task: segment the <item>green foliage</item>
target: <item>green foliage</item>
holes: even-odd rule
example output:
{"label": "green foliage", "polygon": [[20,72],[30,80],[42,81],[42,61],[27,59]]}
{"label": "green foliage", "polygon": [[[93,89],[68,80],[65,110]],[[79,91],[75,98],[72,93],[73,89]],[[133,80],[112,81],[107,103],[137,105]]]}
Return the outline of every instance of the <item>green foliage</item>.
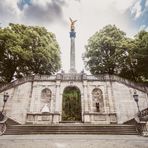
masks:
{"label": "green foliage", "polygon": [[121,54],[120,65],[119,73],[116,74],[118,75],[125,78],[129,79],[133,81],[138,81],[140,80],[139,75],[136,70],[137,66],[137,59],[136,55],[137,49],[137,45],[134,39],[127,38],[126,41],[126,43],[121,46],[124,47],[124,52]]}
{"label": "green foliage", "polygon": [[84,56],[85,64],[86,64],[86,68],[88,68],[92,74],[96,74],[105,73],[113,74],[117,72],[118,69],[117,68],[119,65],[120,55],[122,54],[123,50],[121,49],[122,43],[123,42],[126,40],[125,35],[126,34],[114,26],[108,25],[98,32],[97,32],[88,40],[88,44],[86,47],[86,52]]}
{"label": "green foliage", "polygon": [[140,32],[136,37],[135,39],[128,38],[126,37],[124,32],[119,29],[114,25],[108,25],[98,32],[97,32],[88,40],[88,44],[86,46],[86,51],[83,58],[84,58],[85,65],[88,70],[94,75],[99,74],[103,74],[105,73],[118,75],[125,78],[135,81],[141,81],[147,79],[148,75],[148,71],[146,67],[146,63],[148,63],[148,33],[144,31]]}
{"label": "green foliage", "polygon": [[140,31],[135,37],[135,40],[138,47],[137,50],[136,55],[137,61],[137,65],[136,72],[139,73],[141,80],[144,81],[148,82],[148,65],[147,67],[148,61],[148,32],[147,32],[143,30],[144,31]]}
{"label": "green foliage", "polygon": [[80,121],[81,119],[81,99],[80,92],[77,88],[73,87],[69,87],[64,90],[63,99],[63,103],[62,107],[63,105],[62,114],[62,119],[67,121],[71,120],[72,121]]}
{"label": "green foliage", "polygon": [[0,82],[9,82],[11,81],[13,77],[17,78],[25,76],[31,74],[50,74],[48,75],[55,73],[60,67],[60,53],[59,46],[53,33],[49,32],[43,27],[38,27],[28,26],[16,24],[9,24],[9,26],[5,28],[0,28]]}

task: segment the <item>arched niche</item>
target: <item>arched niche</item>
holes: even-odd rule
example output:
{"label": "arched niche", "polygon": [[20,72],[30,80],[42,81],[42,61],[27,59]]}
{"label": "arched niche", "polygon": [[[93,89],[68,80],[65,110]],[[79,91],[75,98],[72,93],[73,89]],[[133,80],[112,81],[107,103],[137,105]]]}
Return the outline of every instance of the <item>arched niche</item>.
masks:
{"label": "arched niche", "polygon": [[100,112],[100,113],[104,112],[104,107],[103,94],[101,89],[97,88],[95,88],[94,90],[93,88],[92,95],[92,106],[93,112]]}
{"label": "arched niche", "polygon": [[42,90],[41,93],[41,98],[40,105],[41,103],[40,107],[41,106],[40,110],[42,111],[40,112],[49,112],[50,111],[51,101],[51,97],[52,93],[50,89],[46,88]]}

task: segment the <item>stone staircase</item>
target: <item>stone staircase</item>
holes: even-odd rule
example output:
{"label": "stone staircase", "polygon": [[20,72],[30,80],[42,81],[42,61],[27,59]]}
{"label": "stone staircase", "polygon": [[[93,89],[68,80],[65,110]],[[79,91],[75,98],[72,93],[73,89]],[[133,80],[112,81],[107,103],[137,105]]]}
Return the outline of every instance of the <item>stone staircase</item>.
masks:
{"label": "stone staircase", "polygon": [[15,125],[7,126],[7,131],[6,129],[5,135],[21,135],[38,134],[96,134],[113,135],[135,135],[137,134],[135,126],[131,125],[103,125],[81,124],[60,124],[56,125]]}

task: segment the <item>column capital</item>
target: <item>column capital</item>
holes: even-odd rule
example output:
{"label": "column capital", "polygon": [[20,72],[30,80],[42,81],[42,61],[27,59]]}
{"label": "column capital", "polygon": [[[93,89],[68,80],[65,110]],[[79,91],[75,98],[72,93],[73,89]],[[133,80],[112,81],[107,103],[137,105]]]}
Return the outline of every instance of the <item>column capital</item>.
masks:
{"label": "column capital", "polygon": [[76,36],[76,32],[72,31],[70,33],[70,38],[75,38]]}

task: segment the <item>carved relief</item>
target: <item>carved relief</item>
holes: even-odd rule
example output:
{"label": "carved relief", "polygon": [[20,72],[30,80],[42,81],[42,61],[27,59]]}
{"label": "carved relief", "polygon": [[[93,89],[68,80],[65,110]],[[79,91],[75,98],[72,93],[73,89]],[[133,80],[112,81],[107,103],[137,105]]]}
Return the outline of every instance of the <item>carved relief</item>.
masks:
{"label": "carved relief", "polygon": [[42,90],[41,95],[41,112],[49,112],[50,111],[51,99],[51,90],[47,88],[46,88]]}
{"label": "carved relief", "polygon": [[92,92],[92,97],[93,107],[93,111],[96,112],[100,112],[100,113],[104,112],[104,108],[103,95],[101,89],[97,88],[95,88]]}

